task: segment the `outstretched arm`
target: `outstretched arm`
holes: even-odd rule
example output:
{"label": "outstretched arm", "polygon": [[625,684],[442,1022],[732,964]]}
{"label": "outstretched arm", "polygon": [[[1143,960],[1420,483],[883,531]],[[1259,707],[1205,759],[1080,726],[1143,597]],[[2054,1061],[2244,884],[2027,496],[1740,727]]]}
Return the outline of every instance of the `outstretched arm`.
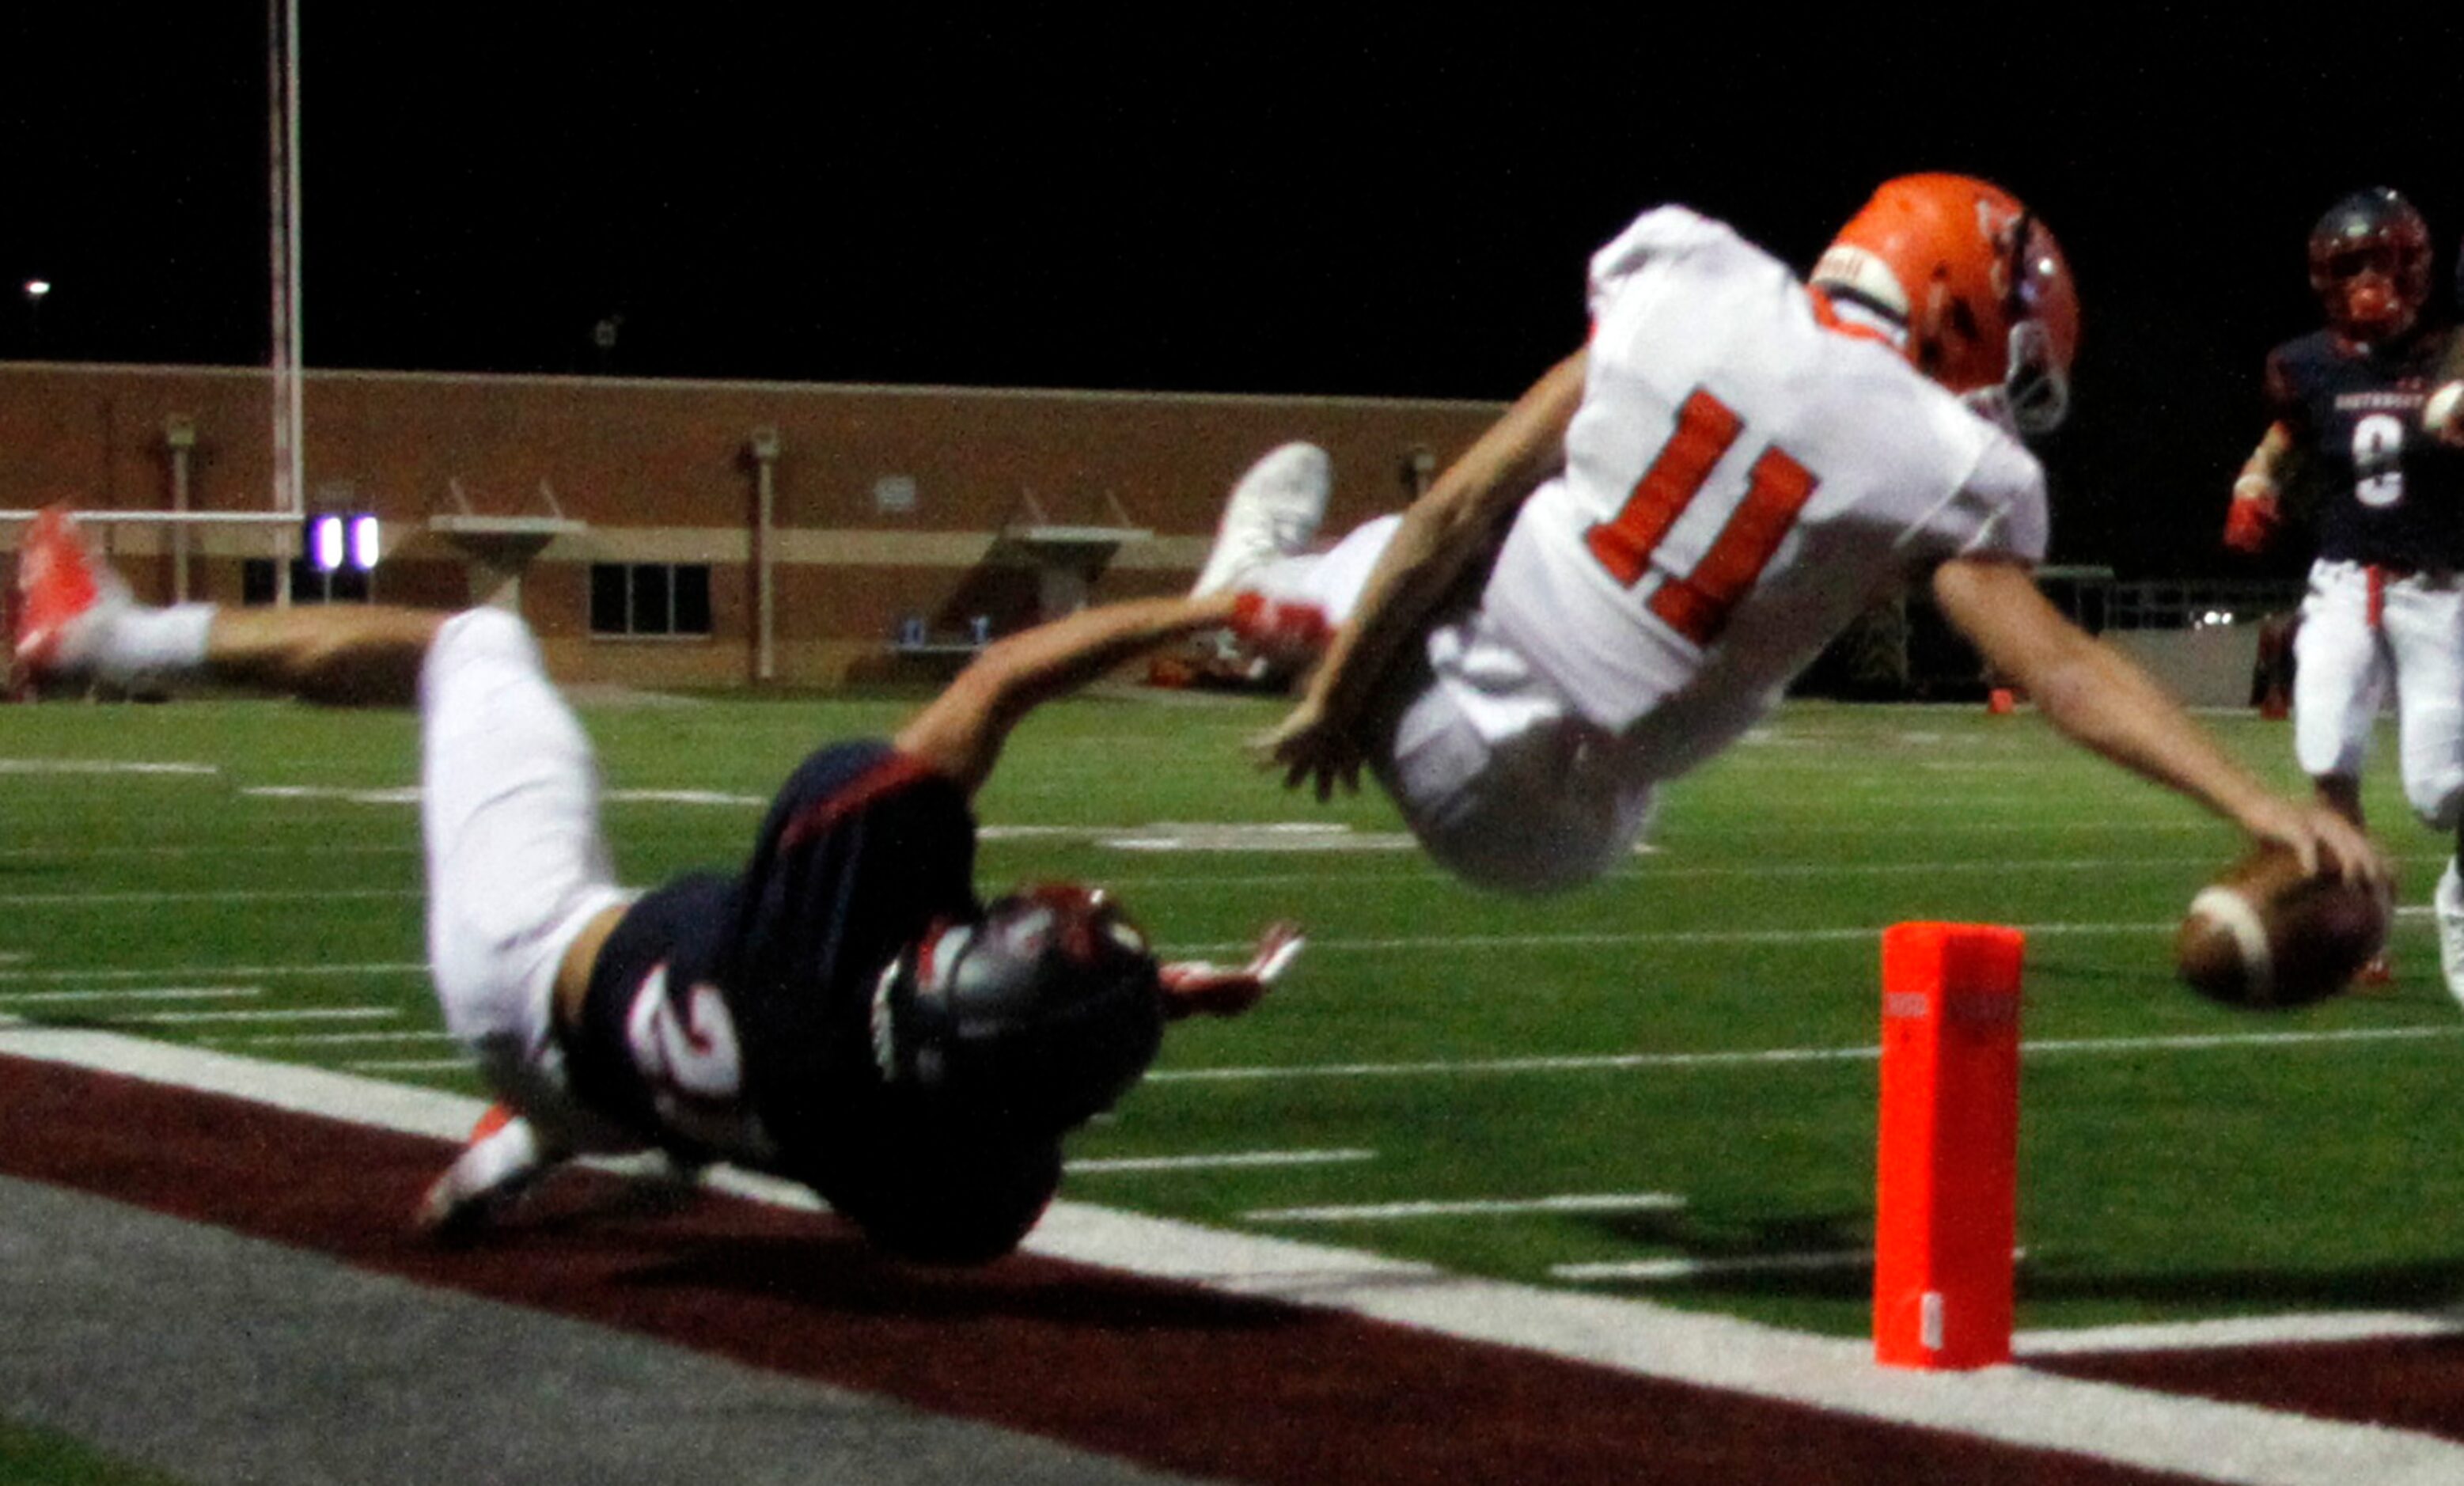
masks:
{"label": "outstretched arm", "polygon": [[1089,609],[1000,640],[989,646],[933,702],[905,726],[893,740],[896,747],[975,791],[988,778],[1011,729],[1035,707],[1089,684],[1122,664],[1173,640],[1229,623],[1236,596],[1228,592],[1199,599],[1171,598],[1129,601]]}
{"label": "outstretched arm", "polygon": [[426,653],[451,614],[383,606],[330,605],[290,608],[220,608],[214,611],[208,633],[206,670],[215,682],[335,706],[402,707],[415,704]]}
{"label": "outstretched arm", "polygon": [[2255,840],[2281,843],[2295,850],[2309,870],[2337,872],[2350,881],[2384,883],[2386,863],[2354,826],[2323,808],[2279,797],[2222,751],[2148,675],[2118,651],[2082,632],[2043,598],[2027,568],[2010,560],[1971,557],[1947,561],[1936,571],[1931,587],[1945,616],[2001,671],[2028,689],[2044,714],[2068,737],[2123,767],[2175,790],[2234,822]]}
{"label": "outstretched arm", "polygon": [[1257,746],[1288,771],[1290,785],[1314,777],[1318,798],[1327,798],[1337,778],[1355,788],[1364,747],[1355,731],[1380,679],[1522,501],[1564,463],[1564,434],[1581,402],[1588,363],[1587,352],[1577,352],[1543,376],[1413,504],[1369,579],[1352,619],[1334,633],[1300,704]]}

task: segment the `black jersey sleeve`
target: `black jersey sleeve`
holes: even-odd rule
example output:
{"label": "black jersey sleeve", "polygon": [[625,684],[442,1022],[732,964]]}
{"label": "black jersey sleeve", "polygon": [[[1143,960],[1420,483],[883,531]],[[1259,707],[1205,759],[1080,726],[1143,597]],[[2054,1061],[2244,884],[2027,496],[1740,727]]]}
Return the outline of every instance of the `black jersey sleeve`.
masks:
{"label": "black jersey sleeve", "polygon": [[972,885],[975,827],[963,789],[881,742],[826,747],[804,760],[775,798],[741,874],[685,876],[637,900],[610,934],[594,965],[581,1026],[566,1034],[568,1070],[577,1096],[647,1140],[681,1152],[746,1161],[825,1189],[841,1153],[892,1121],[893,1101],[872,1059],[869,1020],[873,991],[889,962],[936,922],[979,913]]}
{"label": "black jersey sleeve", "polygon": [[826,1167],[828,1154],[880,1110],[884,1085],[871,1053],[870,1012],[874,991],[890,962],[937,923],[976,916],[981,911],[973,885],[976,827],[966,793],[957,782],[882,741],[826,747],[804,761],[783,786],[762,825],[737,897],[726,977],[743,1043],[748,1092],[769,1130],[805,1179]]}

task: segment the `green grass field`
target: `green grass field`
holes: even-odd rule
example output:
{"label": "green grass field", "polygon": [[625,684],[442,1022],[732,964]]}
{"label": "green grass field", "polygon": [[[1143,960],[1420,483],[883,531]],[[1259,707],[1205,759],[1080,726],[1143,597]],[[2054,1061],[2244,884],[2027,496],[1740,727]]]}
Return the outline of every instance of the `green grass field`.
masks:
{"label": "green grass field", "polygon": [[[2027,1327],[2448,1302],[2464,1297],[2464,1018],[2443,990],[2426,917],[2399,921],[2395,994],[2268,1017],[2212,1008],[2169,982],[2170,928],[2194,888],[2239,850],[2225,826],[2057,742],[2038,720],[1968,710],[1792,705],[1767,732],[1667,794],[1654,850],[1595,888],[1539,904],[1475,895],[1390,843],[1395,817],[1374,795],[1322,808],[1247,769],[1238,745],[1275,714],[1266,702],[1128,692],[1057,707],[1029,721],[984,798],[983,885],[1059,874],[1111,884],[1172,954],[1234,955],[1267,919],[1301,918],[1313,942],[1293,980],[1250,1018],[1179,1028],[1151,1082],[1072,1144],[1074,1198],[1404,1256],[1524,1282],[1590,1285],[1843,1335],[1866,1328],[1872,1213],[1878,930],[1897,919],[1942,918],[2013,923],[2030,930],[2022,1132],[2020,1323]],[[414,782],[415,729],[407,717],[222,701],[137,708],[52,703],[0,713],[0,1010],[476,1092],[442,1039],[422,974],[416,812],[391,792]],[[629,882],[739,858],[770,788],[813,742],[893,727],[907,702],[648,701],[584,707],[610,786],[609,828]],[[2405,863],[2405,900],[2424,902],[2444,847],[2405,815],[2387,764],[2372,781],[2373,817]],[[2295,783],[2284,726],[2225,717],[2221,735],[2273,778]],[[1501,1208],[1328,1221],[1285,1210],[1433,1201]],[[1697,1260],[1667,1278],[1569,1281],[1557,1266]],[[1651,1194],[1674,1200],[1595,1211],[1531,1210],[1529,1198]],[[1247,1165],[1144,1168],[1145,1159],[1280,1153]],[[1204,832],[1190,827],[1298,822],[1310,830]]]}

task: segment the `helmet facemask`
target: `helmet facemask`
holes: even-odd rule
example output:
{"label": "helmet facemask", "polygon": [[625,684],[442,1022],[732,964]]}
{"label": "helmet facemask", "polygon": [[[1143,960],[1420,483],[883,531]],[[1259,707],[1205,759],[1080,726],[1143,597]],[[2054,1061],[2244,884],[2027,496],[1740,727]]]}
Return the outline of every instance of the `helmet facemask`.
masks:
{"label": "helmet facemask", "polygon": [[2399,339],[2412,329],[2429,298],[2431,256],[2428,229],[2420,214],[2401,194],[2383,186],[2346,196],[2328,211],[2314,228],[2308,245],[2310,281],[2332,329],[2353,342],[2373,343]]}
{"label": "helmet facemask", "polygon": [[1160,1045],[1163,1013],[1155,960],[1143,934],[1102,891],[1066,885],[1035,885],[989,905],[981,920],[941,924],[886,967],[873,998],[871,1028],[874,1057],[886,1083],[914,1091],[939,1111],[1043,1133],[1064,1132],[1109,1106],[1141,1077]]}
{"label": "helmet facemask", "polygon": [[1887,321],[1909,362],[1981,416],[2017,433],[2044,433],[2058,425],[2069,408],[2068,370],[2078,333],[2077,302],[2066,264],[2053,235],[2020,203],[1988,183],[1953,175],[1920,175],[1886,182],[1818,261],[1810,279],[1833,299]]}

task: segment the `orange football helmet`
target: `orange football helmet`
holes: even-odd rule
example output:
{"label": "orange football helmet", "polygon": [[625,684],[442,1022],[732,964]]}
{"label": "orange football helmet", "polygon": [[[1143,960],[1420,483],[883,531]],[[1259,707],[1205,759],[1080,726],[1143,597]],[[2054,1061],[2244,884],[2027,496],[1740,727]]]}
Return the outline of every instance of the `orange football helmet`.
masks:
{"label": "orange football helmet", "polygon": [[2026,433],[2056,427],[2068,409],[2069,377],[2079,333],[2075,283],[2055,235],[2014,197],[1982,179],[1934,172],[1887,180],[1820,256],[1810,278],[1829,295],[1887,317],[1903,331],[1903,350],[1914,366],[1991,417],[2005,418]]}

